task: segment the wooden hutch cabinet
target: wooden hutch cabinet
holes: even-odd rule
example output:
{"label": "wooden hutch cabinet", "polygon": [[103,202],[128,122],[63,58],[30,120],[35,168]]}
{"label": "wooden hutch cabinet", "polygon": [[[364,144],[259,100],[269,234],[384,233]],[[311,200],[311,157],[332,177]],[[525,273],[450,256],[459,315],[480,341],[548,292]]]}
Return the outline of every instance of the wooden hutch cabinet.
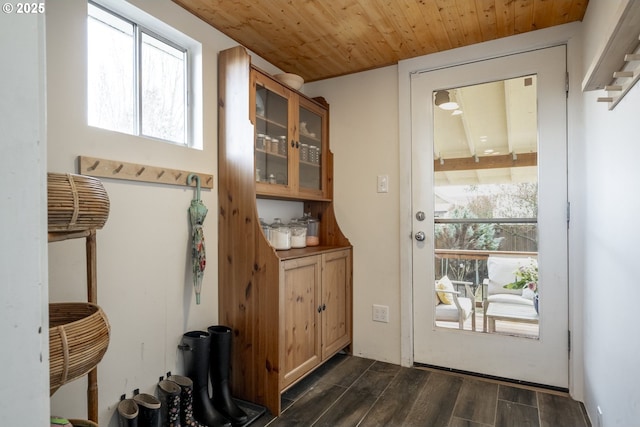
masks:
{"label": "wooden hutch cabinet", "polygon": [[[333,205],[333,157],[328,148],[329,107],[323,99],[311,99],[279,82],[251,65],[250,57],[244,48],[236,47],[220,52],[218,60],[219,130],[218,168],[219,172],[219,263],[219,322],[232,328],[234,333],[231,379],[231,388],[234,396],[266,406],[274,415],[279,415],[281,393],[341,350],[350,348],[352,341],[352,247],[336,222]],[[319,246],[277,251],[268,242],[259,223],[257,201],[261,198],[302,202],[304,210],[319,220]]]}

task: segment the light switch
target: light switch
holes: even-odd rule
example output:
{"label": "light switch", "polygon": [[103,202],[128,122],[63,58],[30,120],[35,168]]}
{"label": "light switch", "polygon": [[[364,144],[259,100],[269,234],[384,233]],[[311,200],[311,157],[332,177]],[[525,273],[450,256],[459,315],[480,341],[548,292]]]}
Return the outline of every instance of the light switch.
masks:
{"label": "light switch", "polygon": [[377,192],[380,193],[387,193],[388,191],[389,186],[388,181],[388,175],[378,175],[377,178]]}

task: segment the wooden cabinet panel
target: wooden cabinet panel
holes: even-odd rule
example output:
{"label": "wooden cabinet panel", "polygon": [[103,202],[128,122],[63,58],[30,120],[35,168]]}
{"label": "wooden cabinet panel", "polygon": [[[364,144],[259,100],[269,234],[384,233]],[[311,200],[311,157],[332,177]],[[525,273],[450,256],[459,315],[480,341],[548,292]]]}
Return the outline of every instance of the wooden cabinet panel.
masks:
{"label": "wooden cabinet panel", "polygon": [[316,256],[306,257],[282,262],[282,271],[281,276],[282,284],[284,315],[281,327],[284,333],[282,371],[283,375],[282,388],[286,387],[321,362],[321,350],[319,329],[320,325],[319,321],[321,304],[320,299],[320,259]]}
{"label": "wooden cabinet panel", "polygon": [[329,357],[349,344],[351,339],[352,311],[352,304],[351,299],[352,291],[351,287],[352,279],[351,267],[352,262],[350,249],[322,255],[322,346],[322,359]]}

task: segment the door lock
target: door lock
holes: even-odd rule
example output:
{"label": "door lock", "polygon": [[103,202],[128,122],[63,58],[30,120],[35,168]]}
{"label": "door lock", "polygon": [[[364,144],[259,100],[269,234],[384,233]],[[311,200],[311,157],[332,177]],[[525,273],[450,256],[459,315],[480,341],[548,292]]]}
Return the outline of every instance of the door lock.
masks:
{"label": "door lock", "polygon": [[414,236],[417,241],[424,241],[426,237],[425,233],[422,231],[416,232]]}
{"label": "door lock", "polygon": [[418,211],[415,216],[418,221],[424,221],[426,217],[425,213],[422,211]]}

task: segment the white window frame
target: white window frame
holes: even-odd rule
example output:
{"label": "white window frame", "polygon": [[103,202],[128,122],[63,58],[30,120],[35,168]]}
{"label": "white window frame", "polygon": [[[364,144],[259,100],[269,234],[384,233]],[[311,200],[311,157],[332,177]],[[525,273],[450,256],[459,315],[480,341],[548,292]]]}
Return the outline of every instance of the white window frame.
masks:
{"label": "white window frame", "polygon": [[[87,3],[99,8],[115,17],[133,25],[134,29],[134,47],[136,59],[134,65],[135,93],[135,116],[134,131],[131,135],[163,142],[175,145],[199,149],[203,148],[201,132],[197,132],[196,125],[202,123],[201,114],[201,108],[196,107],[200,103],[194,102],[195,86],[200,87],[198,77],[201,77],[201,73],[194,69],[194,64],[199,63],[197,56],[201,54],[201,44],[184,34],[158,19],[122,0],[88,0]],[[140,57],[141,41],[143,33],[156,39],[184,53],[184,68],[185,124],[184,143],[177,142],[143,134],[141,127],[142,116],[140,72],[141,62]]]}

